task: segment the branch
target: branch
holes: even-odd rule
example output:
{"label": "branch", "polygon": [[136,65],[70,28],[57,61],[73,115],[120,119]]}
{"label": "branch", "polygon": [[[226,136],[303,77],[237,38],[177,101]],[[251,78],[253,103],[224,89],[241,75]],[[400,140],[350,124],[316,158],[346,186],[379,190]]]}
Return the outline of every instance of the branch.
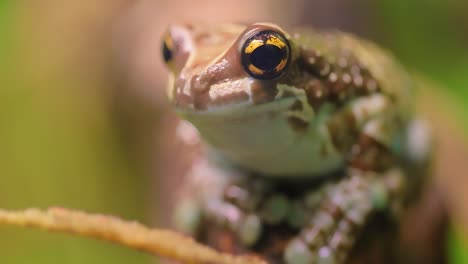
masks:
{"label": "branch", "polygon": [[74,210],[62,208],[51,208],[46,211],[42,211],[37,209],[28,209],[24,211],[10,211],[0,209],[0,224],[4,224],[37,228],[52,231],[64,232],[86,237],[91,237],[123,245],[135,249],[143,250],[152,254],[187,263],[209,263],[232,264],[266,264],[266,262],[254,256],[237,256],[221,253],[198,243],[191,238],[169,230],[151,229],[137,222],[125,221],[116,217],[97,214],[90,214]]}

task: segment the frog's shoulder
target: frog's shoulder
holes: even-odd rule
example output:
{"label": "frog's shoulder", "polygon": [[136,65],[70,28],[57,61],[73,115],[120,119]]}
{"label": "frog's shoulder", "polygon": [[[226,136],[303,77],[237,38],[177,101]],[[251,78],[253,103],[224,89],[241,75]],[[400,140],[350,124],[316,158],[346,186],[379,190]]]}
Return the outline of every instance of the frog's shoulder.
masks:
{"label": "frog's shoulder", "polygon": [[381,91],[401,101],[412,100],[413,87],[414,85],[408,72],[405,68],[396,58],[391,51],[388,50],[369,40],[357,37],[353,35],[341,33],[343,34],[337,34],[337,41],[340,45],[349,49],[360,62],[363,65],[370,71],[372,75],[379,83]]}
{"label": "frog's shoulder", "polygon": [[409,73],[390,51],[380,46],[374,42],[357,36],[353,34],[344,32],[337,30],[320,30],[312,28],[296,28],[292,36],[301,47],[314,49],[322,54],[327,61],[332,64],[337,63],[341,56],[349,56],[356,60],[363,68],[367,69],[375,80],[379,83],[379,87],[382,92],[394,98],[397,103],[404,111],[411,106],[413,101],[414,85]]}

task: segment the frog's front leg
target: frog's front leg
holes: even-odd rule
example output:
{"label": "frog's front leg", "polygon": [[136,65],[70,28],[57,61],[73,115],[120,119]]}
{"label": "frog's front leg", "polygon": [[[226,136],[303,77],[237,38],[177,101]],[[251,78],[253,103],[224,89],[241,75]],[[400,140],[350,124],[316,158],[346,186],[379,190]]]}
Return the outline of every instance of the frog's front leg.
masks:
{"label": "frog's front leg", "polygon": [[[312,217],[307,226],[303,228],[297,237],[291,240],[285,250],[284,258],[288,264],[324,263],[342,263],[345,259],[354,245],[355,240],[372,215],[378,211],[387,210],[392,213],[398,213],[402,207],[408,178],[398,155],[392,148],[393,140],[398,137],[398,132],[405,131],[404,123],[394,118],[391,101],[381,94],[375,94],[357,100],[346,107],[337,115],[333,117],[328,124],[340,123],[338,127],[329,125],[329,133],[335,147],[341,147],[349,150],[347,156],[347,175],[328,192],[319,209]],[[340,126],[346,134],[340,134]],[[353,135],[350,131],[356,131]]]}
{"label": "frog's front leg", "polygon": [[397,169],[389,170],[383,175],[351,169],[349,175],[327,190],[327,196],[321,203],[320,207],[312,217],[308,223],[295,238],[290,241],[284,252],[285,262],[290,264],[323,263],[342,263],[354,245],[355,240],[369,219],[375,212],[387,208],[392,199],[396,199],[403,187],[403,175],[401,170]]}
{"label": "frog's front leg", "polygon": [[[218,168],[214,163],[201,159],[192,168],[187,177],[186,184],[183,189],[176,211],[176,224],[179,230],[193,235],[198,238],[201,230],[206,227],[201,226],[207,223],[212,223],[217,227],[229,230],[238,236],[243,245],[250,246],[254,245],[260,237],[263,229],[260,213],[258,210],[260,203],[264,204],[265,200],[269,200],[266,194],[270,192],[270,185],[268,181],[243,174],[239,174],[235,171]],[[274,221],[286,214],[285,208],[282,213],[276,210],[270,218]],[[278,199],[273,199],[272,203],[278,203]]]}

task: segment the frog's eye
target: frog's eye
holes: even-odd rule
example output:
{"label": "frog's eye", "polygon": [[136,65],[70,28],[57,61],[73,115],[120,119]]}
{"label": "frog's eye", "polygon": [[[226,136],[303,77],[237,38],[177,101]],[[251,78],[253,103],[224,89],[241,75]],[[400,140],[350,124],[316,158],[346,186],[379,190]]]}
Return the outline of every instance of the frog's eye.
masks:
{"label": "frog's eye", "polygon": [[168,64],[172,61],[173,57],[173,41],[170,35],[168,34],[165,35],[162,45],[162,54],[164,61]]}
{"label": "frog's eye", "polygon": [[256,32],[253,36],[247,39],[242,48],[242,63],[246,71],[253,77],[259,79],[272,79],[279,76],[287,66],[290,56],[290,50],[289,43],[283,35],[277,32],[270,30]]}

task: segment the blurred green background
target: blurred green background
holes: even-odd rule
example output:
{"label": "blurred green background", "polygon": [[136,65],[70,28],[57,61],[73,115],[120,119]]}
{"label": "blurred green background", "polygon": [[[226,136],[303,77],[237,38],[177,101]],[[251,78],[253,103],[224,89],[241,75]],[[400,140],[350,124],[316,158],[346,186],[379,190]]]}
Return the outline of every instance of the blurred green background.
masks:
{"label": "blurred green background", "polygon": [[[159,57],[159,37],[166,25],[179,20],[202,19],[204,12],[210,12],[215,4],[206,0],[194,7],[192,1],[55,1],[51,0],[33,1],[0,0],[0,207],[11,209],[57,205],[97,212],[114,214],[153,225],[160,225],[166,194],[160,187],[168,184],[161,160],[170,147],[163,143],[172,117],[164,99],[165,72]],[[323,4],[310,4],[315,1],[259,1],[255,5],[243,0],[233,4],[237,9],[226,8],[207,20],[216,21],[226,13],[232,13],[226,18],[234,20],[266,20],[294,24],[317,24],[321,26],[343,28],[375,40],[390,49],[407,65],[441,84],[444,102],[434,102],[434,107],[449,105],[448,115],[457,123],[452,127],[466,146],[468,126],[467,109],[468,99],[468,1],[412,1],[396,0],[368,1],[333,1]],[[153,259],[142,253],[91,240],[16,228],[0,227],[0,263],[151,263]],[[463,220],[468,213],[455,205],[457,216],[449,244],[449,249],[453,263],[468,263],[467,243],[463,243],[468,224]],[[314,14],[323,16],[314,21]]]}

